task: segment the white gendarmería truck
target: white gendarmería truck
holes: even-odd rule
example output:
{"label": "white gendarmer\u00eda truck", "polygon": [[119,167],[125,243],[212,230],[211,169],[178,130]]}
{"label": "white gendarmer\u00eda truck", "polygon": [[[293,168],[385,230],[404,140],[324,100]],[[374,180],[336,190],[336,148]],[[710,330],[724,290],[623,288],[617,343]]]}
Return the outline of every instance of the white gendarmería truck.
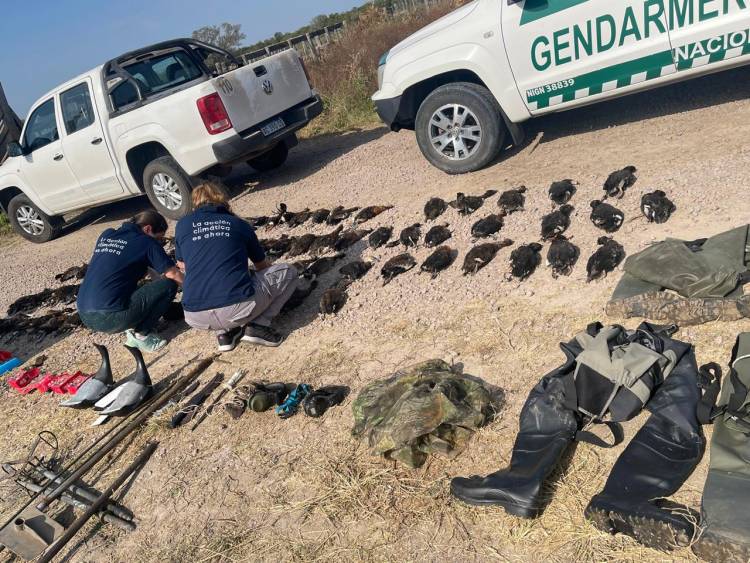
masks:
{"label": "white gendarmer\u00eda truck", "polygon": [[391,49],[379,60],[379,90],[373,96],[380,118],[395,131],[403,128],[415,130],[420,150],[433,165],[449,173],[463,173],[479,169],[489,163],[510,140],[517,145],[523,140],[522,122],[545,113],[560,111],[744,64],[750,61],[750,0],[475,0],[424,28]]}
{"label": "white gendarmer\u00eda truck", "polygon": [[232,164],[245,161],[262,172],[284,164],[289,149],[297,143],[296,132],[322,111],[321,97],[312,89],[302,59],[292,49],[244,66],[229,52],[196,40],[181,39],[149,46],[116,58],[52,90],[33,105],[21,133],[20,143],[10,143],[7,158],[0,167],[0,204],[17,232],[32,242],[44,242],[54,238],[64,224],[62,214],[145,193],[158,211],[175,220],[191,210],[190,192],[197,177],[208,174],[224,174]]}

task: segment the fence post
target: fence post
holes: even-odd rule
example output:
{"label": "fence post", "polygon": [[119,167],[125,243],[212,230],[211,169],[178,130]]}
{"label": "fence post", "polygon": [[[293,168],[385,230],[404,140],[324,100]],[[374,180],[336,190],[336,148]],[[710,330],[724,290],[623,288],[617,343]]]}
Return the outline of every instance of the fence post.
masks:
{"label": "fence post", "polygon": [[309,33],[306,33],[305,35],[312,52],[312,58],[317,60],[318,56],[318,51],[316,46],[313,41]]}

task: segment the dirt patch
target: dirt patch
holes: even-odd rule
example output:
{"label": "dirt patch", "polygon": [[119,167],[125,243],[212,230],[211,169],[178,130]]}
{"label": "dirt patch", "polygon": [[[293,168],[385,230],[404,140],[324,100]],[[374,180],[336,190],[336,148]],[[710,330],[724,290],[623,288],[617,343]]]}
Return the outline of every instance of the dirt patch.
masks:
{"label": "dirt patch", "polygon": [[[618,271],[600,282],[586,283],[585,263],[601,233],[588,221],[589,202],[602,194],[601,186],[610,171],[632,163],[639,168],[639,181],[617,205],[626,214],[625,225],[615,236],[629,254],[667,236],[695,239],[750,221],[747,199],[747,150],[741,141],[750,133],[750,103],[742,98],[750,85],[749,71],[735,71],[578,111],[555,115],[529,125],[530,143],[511,151],[502,161],[479,173],[452,178],[426,165],[411,133],[387,134],[382,128],[304,141],[281,171],[261,176],[244,169],[233,178],[239,215],[270,214],[282,200],[292,209],[379,204],[396,206],[363,226],[393,225],[397,231],[422,219],[423,204],[433,195],[453,200],[457,191],[475,194],[527,185],[526,211],[510,215],[498,236],[524,243],[539,241],[540,218],[552,209],[545,192],[551,181],[570,177],[580,181],[569,235],[583,253],[571,276],[554,279],[543,265],[527,282],[507,281],[509,248],[472,278],[461,275],[462,257],[472,244],[471,224],[497,209],[495,195],[474,215],[462,218],[452,209],[434,223],[449,222],[454,237],[445,243],[459,251],[459,260],[434,280],[415,269],[383,286],[379,267],[400,248],[372,250],[360,241],[347,254],[376,262],[368,274],[349,288],[349,300],[338,316],[318,317],[317,298],[335,279],[335,268],[305,305],[280,319],[279,328],[291,335],[279,349],[237,348],[201,378],[205,381],[217,370],[249,369],[251,378],[349,385],[353,391],[345,404],[314,420],[301,415],[284,421],[272,414],[246,414],[236,423],[223,413],[206,420],[197,431],[165,429],[168,413],[148,425],[113,470],[100,478],[105,484],[147,438],[159,439],[162,446],[123,501],[139,515],[139,529],[130,535],[96,524],[72,546],[74,561],[385,560],[663,560],[666,555],[643,548],[630,539],[599,534],[583,517],[584,505],[600,490],[621,448],[604,451],[583,444],[549,487],[550,505],[540,520],[526,521],[507,516],[501,509],[474,509],[453,501],[447,492],[450,476],[490,473],[508,463],[520,409],[531,386],[563,360],[557,345],[591,321],[622,322],[604,315],[604,306],[620,276]],[[456,364],[506,391],[506,405],[496,422],[476,434],[463,454],[453,461],[435,457],[415,472],[368,456],[366,448],[351,437],[351,401],[365,384],[413,362],[434,357]],[[54,274],[88,259],[98,232],[127,216],[120,206],[103,220],[40,247],[18,240],[3,248],[0,311],[23,294],[54,286]],[[93,414],[58,409],[54,397],[20,397],[5,388],[0,395],[0,459],[17,458],[38,430],[52,429],[64,444],[86,443],[101,431],[88,428]],[[95,369],[97,357],[90,333],[82,329],[60,341],[2,343],[29,358],[44,350],[50,370]],[[725,365],[737,332],[750,330],[750,320],[685,328],[677,337],[695,343],[699,362],[714,360]],[[212,353],[216,345],[211,335],[175,327],[167,351],[150,359],[153,379],[161,379],[195,355]],[[662,188],[677,205],[677,213],[664,225],[648,225],[637,210],[642,193]],[[708,461],[707,457],[676,498],[697,508]],[[106,337],[118,377],[129,373],[132,361],[116,337]],[[330,228],[304,226],[291,230],[281,227],[260,236],[327,232]],[[5,487],[0,508],[7,509],[21,498]],[[420,247],[412,252],[420,264],[432,250]],[[646,415],[625,426],[630,438]],[[668,558],[692,559],[690,550],[679,550]],[[125,204],[129,214],[140,203]]]}

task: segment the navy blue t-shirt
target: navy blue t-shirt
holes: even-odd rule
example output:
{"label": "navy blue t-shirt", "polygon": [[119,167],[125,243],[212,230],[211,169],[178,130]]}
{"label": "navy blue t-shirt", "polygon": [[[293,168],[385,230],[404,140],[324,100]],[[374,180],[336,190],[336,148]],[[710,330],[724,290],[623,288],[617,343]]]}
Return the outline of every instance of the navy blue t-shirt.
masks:
{"label": "navy blue t-shirt", "polygon": [[262,262],[265,258],[265,254],[252,227],[245,221],[231,214],[222,206],[205,205],[179,220],[175,232],[176,259],[185,263],[185,276],[182,303],[185,310],[195,312],[219,308],[247,301],[255,294],[248,262]]}
{"label": "navy blue t-shirt", "polygon": [[106,312],[121,311],[128,308],[130,298],[138,283],[145,275],[149,266],[161,274],[175,265],[158,241],[142,232],[139,226],[129,222],[124,224],[118,229],[107,229],[100,235],[77,298],[78,311],[87,312],[102,311]]}

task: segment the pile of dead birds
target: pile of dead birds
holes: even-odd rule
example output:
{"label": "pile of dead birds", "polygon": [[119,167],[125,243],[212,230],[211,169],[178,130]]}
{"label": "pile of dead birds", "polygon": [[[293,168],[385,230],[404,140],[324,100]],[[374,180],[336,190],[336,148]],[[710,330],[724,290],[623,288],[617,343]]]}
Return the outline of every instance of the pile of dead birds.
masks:
{"label": "pile of dead birds", "polygon": [[[416,267],[417,261],[408,250],[421,245],[435,250],[419,267],[420,271],[428,273],[434,278],[457,261],[459,252],[446,243],[453,237],[448,223],[432,225],[423,235],[423,224],[415,223],[403,229],[395,236],[393,226],[382,226],[373,230],[361,225],[393,207],[386,205],[377,206],[291,211],[282,202],[274,215],[246,218],[254,226],[269,229],[282,225],[297,227],[308,222],[336,226],[329,233],[319,235],[308,233],[297,236],[282,235],[277,238],[262,239],[261,244],[271,258],[310,256],[292,263],[309,282],[299,289],[287,305],[286,310],[299,306],[317,286],[316,278],[329,271],[346,258],[346,250],[366,237],[370,248],[403,246],[404,251],[386,261],[379,271],[385,285],[398,276]],[[556,208],[541,219],[540,240],[516,246],[510,254],[510,279],[525,280],[533,274],[542,262],[542,243],[549,242],[546,260],[554,278],[570,275],[582,252],[566,235],[574,208],[570,202],[576,193],[578,184],[570,178],[551,183],[547,194]],[[608,200],[622,199],[637,180],[635,166],[628,166],[610,174],[604,184],[602,198],[590,202],[590,221],[605,234],[597,239],[598,246],[589,257],[586,266],[588,282],[600,279],[616,269],[625,258],[624,248],[611,235],[619,230],[625,219],[625,214]],[[498,237],[508,215],[524,211],[527,187],[522,186],[500,193],[496,203],[499,209],[473,223],[471,234],[479,242],[464,255],[462,267],[464,275],[473,275],[495,259],[501,249],[515,245],[512,239]],[[374,264],[358,260],[341,265],[339,271],[340,277],[323,293],[320,303],[321,314],[337,313],[346,304],[346,290],[354,281],[366,275]],[[497,194],[498,190],[489,190],[480,196],[458,193],[455,200],[449,202],[437,197],[431,198],[423,208],[426,223],[435,222],[452,207],[462,216],[472,215],[485,206],[487,200]],[[640,207],[647,222],[665,223],[676,209],[663,190],[656,190],[643,195]],[[346,229],[342,223],[352,217],[352,226]]]}
{"label": "pile of dead birds", "polygon": [[[57,336],[67,334],[71,332],[81,325],[80,319],[75,309],[68,307],[76,301],[80,284],[70,284],[54,288],[46,288],[40,292],[22,297],[13,302],[8,308],[6,318],[0,319],[0,339],[14,338],[21,336],[34,337],[41,339],[47,336]],[[73,280],[81,280],[86,275],[87,263],[80,266],[76,266],[56,275],[55,279],[61,283]],[[43,309],[47,310],[43,315],[36,314]]]}

